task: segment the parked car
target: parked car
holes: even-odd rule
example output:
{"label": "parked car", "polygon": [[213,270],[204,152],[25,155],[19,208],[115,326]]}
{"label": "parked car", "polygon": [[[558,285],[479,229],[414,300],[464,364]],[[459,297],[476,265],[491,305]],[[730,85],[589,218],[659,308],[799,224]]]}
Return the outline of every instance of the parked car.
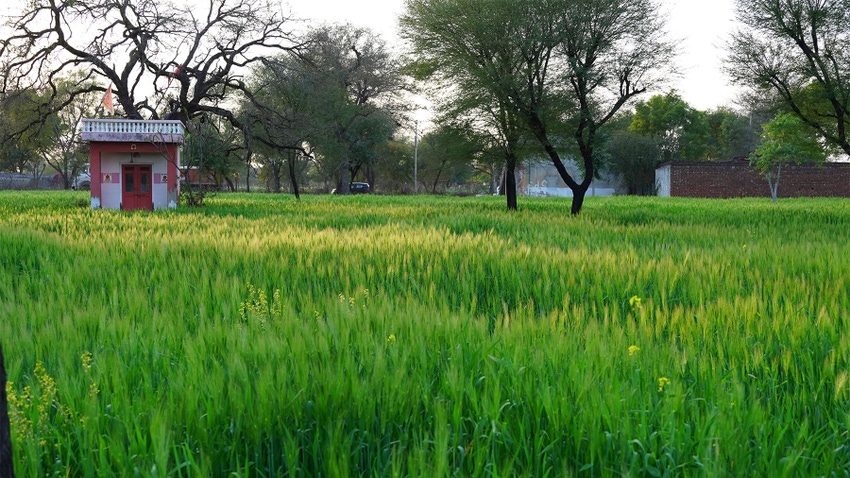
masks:
{"label": "parked car", "polygon": [[90,166],[86,165],[86,170],[74,178],[72,182],[72,189],[77,190],[90,190],[91,184],[91,179],[89,167]]}
{"label": "parked car", "polygon": [[[358,194],[369,193],[371,192],[371,188],[369,184],[364,182],[352,182],[349,186],[349,190],[350,194]],[[339,194],[336,188],[332,190],[332,194]]]}

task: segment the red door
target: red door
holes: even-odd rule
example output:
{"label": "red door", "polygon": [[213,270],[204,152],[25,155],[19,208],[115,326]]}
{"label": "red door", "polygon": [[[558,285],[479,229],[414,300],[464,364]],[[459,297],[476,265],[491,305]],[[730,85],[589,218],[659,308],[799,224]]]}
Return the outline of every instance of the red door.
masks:
{"label": "red door", "polygon": [[127,210],[145,209],[149,210],[153,210],[152,197],[152,177],[150,165],[124,164],[122,168],[123,184],[122,205],[122,209]]}

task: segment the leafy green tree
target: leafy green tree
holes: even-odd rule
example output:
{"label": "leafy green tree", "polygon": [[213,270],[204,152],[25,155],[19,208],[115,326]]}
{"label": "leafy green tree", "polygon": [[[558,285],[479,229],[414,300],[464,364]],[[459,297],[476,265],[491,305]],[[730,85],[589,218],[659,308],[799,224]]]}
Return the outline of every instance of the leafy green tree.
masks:
{"label": "leafy green tree", "polygon": [[827,159],[828,152],[806,124],[801,121],[797,116],[789,113],[782,113],[764,126],[761,144],[751,156],[751,163],[768,182],[773,201],[777,202],[779,182],[783,166],[793,163],[810,163],[821,164]]}
{"label": "leafy green tree", "polygon": [[349,25],[331,25],[314,29],[308,35],[308,44],[300,54],[313,73],[312,79],[318,91],[312,98],[312,122],[316,125],[309,142],[326,160],[338,161],[337,191],[348,195],[350,183],[361,170],[374,163],[378,146],[390,140],[398,124],[397,114],[401,108],[401,96],[408,88],[400,62],[389,50],[383,40],[370,30]]}
{"label": "leafy green tree", "polygon": [[676,93],[671,91],[666,94],[653,96],[648,101],[636,103],[635,112],[629,130],[642,136],[654,139],[657,143],[660,155],[658,162],[677,160],[699,160],[705,158],[708,136],[707,125],[705,119],[705,114],[691,107]]}
{"label": "leafy green tree", "polygon": [[850,155],[848,128],[850,124],[850,47],[850,0],[737,0],[737,18],[742,27],[735,32],[728,44],[727,72],[735,82],[762,92],[769,92],[782,103],[785,110],[792,113],[824,139]]}
{"label": "leafy green tree", "polygon": [[753,120],[754,114],[744,116],[728,108],[719,108],[706,112],[704,118],[708,131],[705,159],[711,160],[715,159],[724,160],[747,157],[756,147],[759,141],[758,132],[761,128],[759,120]]}
{"label": "leafy green tree", "polygon": [[484,147],[472,133],[470,128],[461,126],[449,125],[442,125],[432,132],[425,134],[419,144],[419,175],[422,181],[428,185],[432,194],[437,193],[438,188],[441,184],[445,186],[454,182],[465,182],[474,175],[473,162],[481,153]]}
{"label": "leafy green tree", "polygon": [[[596,171],[600,156],[596,150],[600,145],[599,131],[624,105],[662,80],[661,72],[671,60],[673,46],[663,38],[663,21],[656,3],[650,0],[408,0],[401,22],[404,36],[412,42],[419,65],[461,102],[489,104],[509,121],[516,120],[521,127],[512,131],[527,131],[539,143],[573,193],[572,214],[578,214]],[[579,181],[568,173],[563,162],[563,141],[569,138],[581,159],[584,178]]]}
{"label": "leafy green tree", "polygon": [[[243,109],[248,132],[254,140],[281,153],[291,150],[290,176],[296,168],[295,158],[311,158],[318,171],[332,180],[342,194],[347,194],[350,181],[359,174],[366,176],[372,175],[380,146],[389,141],[398,125],[398,117],[402,108],[400,99],[407,86],[398,61],[388,50],[384,41],[369,30],[346,25],[328,25],[311,30],[306,36],[305,43],[297,56],[286,55],[270,59],[253,73],[251,82],[254,93]],[[269,159],[281,156],[267,152],[263,155]]]}
{"label": "leafy green tree", "polygon": [[203,204],[205,199],[212,190],[220,190],[225,183],[232,190],[236,189],[232,179],[241,167],[243,147],[240,134],[227,123],[214,116],[209,118],[202,116],[186,125],[186,138],[182,155],[181,172],[187,180],[187,186],[182,191],[189,206],[198,206]]}
{"label": "leafy green tree", "polygon": [[263,175],[270,191],[277,193],[281,191],[281,179],[284,169],[288,169],[291,188],[296,198],[300,198],[299,168],[299,161],[311,156],[308,143],[317,127],[313,112],[319,108],[315,105],[322,94],[321,83],[314,81],[316,74],[312,66],[291,55],[270,58],[262,67],[254,69],[251,76],[251,88],[254,94],[242,103],[240,111],[248,146],[256,154],[255,158],[261,165]]}
{"label": "leafy green tree", "polygon": [[95,92],[75,95],[74,90],[84,74],[77,72],[55,81],[56,90],[41,95],[51,112],[42,124],[33,128],[43,128],[46,141],[40,143],[38,153],[50,167],[57,171],[62,180],[64,189],[70,189],[75,177],[84,172],[89,159],[88,144],[82,141],[81,136],[82,118],[93,117],[101,96]]}
{"label": "leafy green tree", "polygon": [[28,89],[7,92],[0,96],[0,140],[0,169],[20,173],[31,173],[38,177],[46,166],[42,156],[37,152],[48,147],[50,142],[49,130],[43,126],[42,116],[46,112],[41,107],[43,103],[37,90]]}
{"label": "leafy green tree", "polygon": [[641,135],[629,130],[633,120],[633,115],[622,115],[609,125],[608,139],[605,146],[604,151],[607,157],[604,169],[619,177],[628,194],[635,195],[655,195],[655,170],[659,161],[659,148],[656,139]]}
{"label": "leafy green tree", "polygon": [[395,138],[382,144],[377,147],[377,160],[374,167],[375,183],[371,185],[385,192],[402,193],[409,193],[413,191],[412,185],[414,177],[414,145],[412,140]]}

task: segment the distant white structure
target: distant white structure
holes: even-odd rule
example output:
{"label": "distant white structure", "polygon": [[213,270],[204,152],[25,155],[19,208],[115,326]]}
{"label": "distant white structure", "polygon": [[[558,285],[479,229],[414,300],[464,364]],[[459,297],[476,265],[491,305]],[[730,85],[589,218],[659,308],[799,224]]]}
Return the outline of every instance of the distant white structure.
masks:
{"label": "distant white structure", "polygon": [[[521,177],[518,178],[520,193],[532,197],[572,197],[573,193],[560,176],[557,170],[550,160],[546,159],[528,161],[521,171]],[[594,179],[585,196],[609,196],[626,193],[621,187],[618,178],[603,173],[602,179]],[[579,182],[583,179],[584,174],[573,160],[565,160],[564,165],[570,175]]]}
{"label": "distant white structure", "polygon": [[655,182],[658,197],[671,197],[671,163],[665,163],[657,168],[655,172]]}

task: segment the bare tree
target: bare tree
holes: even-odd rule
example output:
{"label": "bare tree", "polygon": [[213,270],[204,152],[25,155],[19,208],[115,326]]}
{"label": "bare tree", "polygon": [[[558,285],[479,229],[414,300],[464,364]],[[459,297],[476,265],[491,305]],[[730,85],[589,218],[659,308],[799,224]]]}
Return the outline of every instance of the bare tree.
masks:
{"label": "bare tree", "polygon": [[0,61],[2,65],[2,90],[50,87],[55,90],[56,79],[69,69],[86,69],[90,73],[80,80],[66,100],[71,103],[77,95],[93,91],[106,92],[105,84],[111,84],[120,110],[129,118],[167,118],[186,120],[208,112],[234,121],[235,117],[222,103],[232,93],[244,90],[243,68],[260,61],[271,52],[289,51],[296,45],[287,29],[290,21],[273,2],[262,0],[208,0],[206,5],[187,3],[180,6],[157,0],[32,0],[20,15],[11,19],[7,26],[13,33],[0,41]]}

